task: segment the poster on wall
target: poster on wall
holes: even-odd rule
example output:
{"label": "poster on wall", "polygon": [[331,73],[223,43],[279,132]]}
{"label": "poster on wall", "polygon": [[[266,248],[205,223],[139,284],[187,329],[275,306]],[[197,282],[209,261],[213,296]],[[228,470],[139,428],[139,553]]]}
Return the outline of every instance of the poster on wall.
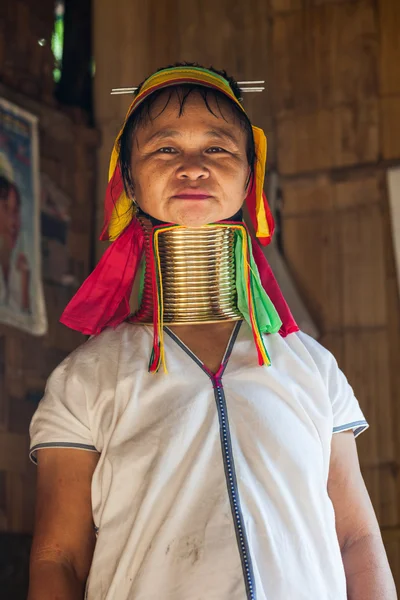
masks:
{"label": "poster on wall", "polygon": [[47,329],[47,323],[41,275],[40,206],[39,187],[38,118],[4,99],[0,97],[0,322],[35,335],[43,335]]}

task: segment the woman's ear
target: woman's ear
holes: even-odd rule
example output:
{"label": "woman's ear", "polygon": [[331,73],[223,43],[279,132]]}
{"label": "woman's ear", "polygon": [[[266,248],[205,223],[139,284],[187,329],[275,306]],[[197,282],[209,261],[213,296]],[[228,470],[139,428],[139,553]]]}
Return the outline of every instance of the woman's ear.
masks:
{"label": "woman's ear", "polygon": [[136,204],[135,195],[135,187],[134,183],[131,172],[129,178],[129,198],[132,200],[134,204]]}
{"label": "woman's ear", "polygon": [[251,185],[253,173],[251,168],[249,165],[248,170],[247,177],[245,186],[245,190],[246,194],[248,193],[250,185]]}

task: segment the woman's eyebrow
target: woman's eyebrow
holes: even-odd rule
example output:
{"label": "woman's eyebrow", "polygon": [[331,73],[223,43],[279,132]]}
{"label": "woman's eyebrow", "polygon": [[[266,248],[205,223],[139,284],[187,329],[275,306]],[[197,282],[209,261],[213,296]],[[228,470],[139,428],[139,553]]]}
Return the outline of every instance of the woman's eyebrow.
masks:
{"label": "woman's eyebrow", "polygon": [[150,136],[146,139],[146,143],[156,140],[159,140],[172,137],[177,137],[180,135],[179,131],[170,129],[163,129],[157,131]]}

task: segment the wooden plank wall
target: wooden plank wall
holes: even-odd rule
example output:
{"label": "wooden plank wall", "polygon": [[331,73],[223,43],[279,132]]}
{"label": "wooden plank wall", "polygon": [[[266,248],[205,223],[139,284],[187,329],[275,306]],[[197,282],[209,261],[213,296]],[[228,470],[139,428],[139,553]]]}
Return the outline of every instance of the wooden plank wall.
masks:
{"label": "wooden plank wall", "polygon": [[273,67],[273,107],[277,152],[277,168],[281,178],[284,208],[283,237],[285,253],[293,274],[323,334],[322,342],[333,351],[353,386],[371,426],[370,430],[359,438],[358,446],[363,473],[378,516],[395,578],[400,588],[400,465],[399,362],[400,355],[399,300],[396,287],[392,238],[390,232],[385,170],[389,165],[400,161],[400,36],[400,3],[396,0],[272,0],[272,33],[270,44]]}
{"label": "wooden plank wall", "polygon": [[[68,240],[71,271],[80,282],[88,272],[89,265],[95,182],[95,148],[98,143],[98,133],[79,122],[77,112],[73,118],[57,107],[53,98],[53,60],[50,43],[54,19],[54,1],[48,0],[39,2],[14,0],[0,3],[0,95],[39,116],[40,146],[40,169],[72,200],[70,233]],[[59,362],[85,338],[58,324],[58,319],[73,290],[46,282],[45,294],[49,325],[48,335],[41,337],[34,337],[11,328],[0,325],[0,532],[32,532],[35,468],[28,460],[28,427],[38,399],[43,391],[47,377]],[[38,44],[39,39],[45,39],[44,47]]]}

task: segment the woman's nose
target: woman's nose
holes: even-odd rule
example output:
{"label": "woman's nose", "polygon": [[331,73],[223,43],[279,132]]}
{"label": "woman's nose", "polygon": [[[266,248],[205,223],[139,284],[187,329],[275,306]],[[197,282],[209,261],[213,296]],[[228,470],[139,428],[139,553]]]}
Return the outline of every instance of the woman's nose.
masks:
{"label": "woman's nose", "polygon": [[209,169],[205,166],[203,157],[186,157],[183,161],[177,172],[178,178],[191,180],[206,179],[209,177]]}

